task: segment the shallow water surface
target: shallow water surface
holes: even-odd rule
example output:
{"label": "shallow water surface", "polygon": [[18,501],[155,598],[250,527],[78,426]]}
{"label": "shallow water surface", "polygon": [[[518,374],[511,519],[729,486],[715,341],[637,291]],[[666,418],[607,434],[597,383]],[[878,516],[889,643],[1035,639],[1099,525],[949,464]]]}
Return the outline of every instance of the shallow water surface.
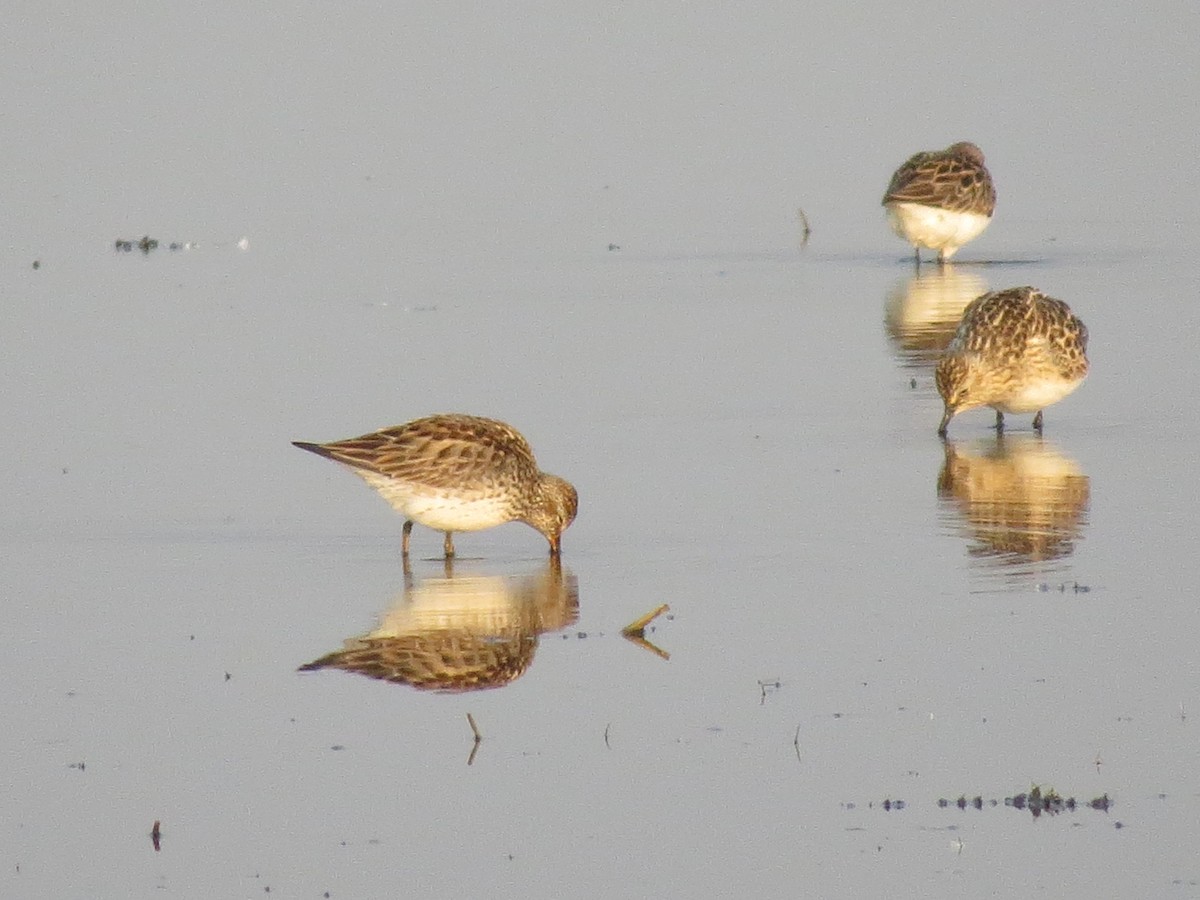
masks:
{"label": "shallow water surface", "polygon": [[[1194,415],[1197,174],[1131,166],[1130,141],[1170,149],[1196,130],[1196,57],[1178,45],[1195,8],[1165,1],[1127,21],[1106,21],[1085,47],[1066,25],[978,4],[943,22],[943,45],[993,48],[949,87],[914,53],[933,8],[849,13],[831,5],[779,14],[560,8],[536,16],[404,9],[317,19],[170,11],[130,18],[107,6],[65,21],[14,21],[2,92],[24,124],[10,139],[11,215],[3,228],[5,472],[0,478],[4,799],[0,893],[6,896],[563,897],[624,896],[1062,896],[1189,896],[1200,893],[1195,767],[1200,676]],[[399,557],[401,519],[355,477],[295,450],[290,440],[333,440],[444,410],[509,420],[529,438],[543,467],[576,483],[582,508],[553,567],[540,534],[517,524],[456,538],[460,559],[445,565],[439,535],[417,527],[409,567]],[[1068,301],[1091,330],[1089,380],[1046,414],[1041,438],[1019,416],[997,437],[989,409],[956,416],[943,443],[932,367],[963,306],[979,293],[1023,283]],[[969,138],[984,147],[1000,193],[995,223],[947,267],[914,266],[877,206],[891,170],[911,152]],[[639,643],[621,627],[667,603]],[[1145,88],[1176,84],[1169,117]],[[113,245],[147,233],[161,242],[148,253]],[[1106,59],[1140,60],[1114,84]],[[814,228],[800,248],[797,207]]]}

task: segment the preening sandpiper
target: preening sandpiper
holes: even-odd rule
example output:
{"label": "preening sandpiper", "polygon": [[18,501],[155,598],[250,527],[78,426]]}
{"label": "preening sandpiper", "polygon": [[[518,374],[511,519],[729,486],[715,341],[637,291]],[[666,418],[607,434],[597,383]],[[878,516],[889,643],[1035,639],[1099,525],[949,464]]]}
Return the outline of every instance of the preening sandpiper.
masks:
{"label": "preening sandpiper", "polygon": [[958,142],[943,150],[920,152],[908,159],[894,174],[882,200],[892,230],[914,247],[918,265],[922,247],[938,251],[938,260],[943,263],[950,259],[958,249],[981,234],[989,225],[994,212],[996,196],[991,176],[985,165],[983,152],[972,142]]}

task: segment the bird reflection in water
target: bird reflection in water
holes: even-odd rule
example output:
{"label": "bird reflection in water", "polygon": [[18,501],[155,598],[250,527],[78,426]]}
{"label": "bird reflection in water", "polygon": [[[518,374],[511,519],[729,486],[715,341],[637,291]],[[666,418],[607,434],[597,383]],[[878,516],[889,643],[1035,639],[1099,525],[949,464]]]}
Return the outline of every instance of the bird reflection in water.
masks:
{"label": "bird reflection in water", "polygon": [[1057,560],[1071,555],[1086,526],[1091,484],[1076,462],[1061,453],[1050,444],[1033,435],[1011,435],[966,443],[944,442],[944,462],[938,478],[938,493],[944,520],[954,532],[965,532],[971,539],[969,555],[1000,567],[1026,566]]}
{"label": "bird reflection in water", "polygon": [[885,326],[894,346],[897,358],[901,365],[911,368],[931,368],[954,336],[964,309],[972,300],[988,291],[988,284],[978,276],[946,265],[938,268],[928,267],[897,282],[889,291],[885,301]]}
{"label": "bird reflection in water", "polygon": [[375,629],[362,636],[346,639],[343,648],[300,667],[300,671],[340,669],[373,678],[437,692],[466,692],[505,686],[523,675],[532,662],[541,634],[566,628],[579,618],[577,578],[553,558],[545,567],[526,575],[453,574],[453,564],[447,561],[444,577],[413,578],[406,570],[404,589]]}

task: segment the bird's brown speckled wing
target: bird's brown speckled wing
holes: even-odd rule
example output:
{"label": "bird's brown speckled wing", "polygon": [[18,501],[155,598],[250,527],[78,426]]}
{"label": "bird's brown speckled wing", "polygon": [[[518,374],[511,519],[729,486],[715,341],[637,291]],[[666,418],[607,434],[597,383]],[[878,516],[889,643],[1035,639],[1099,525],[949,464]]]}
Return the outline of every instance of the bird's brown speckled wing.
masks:
{"label": "bird's brown speckled wing", "polygon": [[991,177],[985,166],[970,155],[952,150],[917,153],[904,163],[894,174],[882,201],[884,205],[894,202],[910,202],[957,212],[968,212],[991,216],[995,206],[995,192]]}
{"label": "bird's brown speckled wing", "polygon": [[341,441],[304,447],[348,465],[403,481],[435,488],[461,489],[473,483],[490,482],[509,474],[536,472],[536,465],[531,449],[522,435],[504,423],[479,417],[460,415],[437,415]]}
{"label": "bird's brown speckled wing", "polygon": [[1042,295],[1038,310],[1043,322],[1042,326],[1057,364],[1065,377],[1082,377],[1088,372],[1088,363],[1086,355],[1088,336],[1087,328],[1081,320],[1073,314],[1070,308],[1065,302]]}
{"label": "bird's brown speckled wing", "polygon": [[1064,302],[1047,296],[1033,287],[1024,286],[986,294],[973,301],[964,310],[960,327],[950,347],[1001,360],[1016,361],[1035,349],[1040,353],[1045,353],[1063,368],[1065,375],[1076,376],[1086,373],[1087,329]]}

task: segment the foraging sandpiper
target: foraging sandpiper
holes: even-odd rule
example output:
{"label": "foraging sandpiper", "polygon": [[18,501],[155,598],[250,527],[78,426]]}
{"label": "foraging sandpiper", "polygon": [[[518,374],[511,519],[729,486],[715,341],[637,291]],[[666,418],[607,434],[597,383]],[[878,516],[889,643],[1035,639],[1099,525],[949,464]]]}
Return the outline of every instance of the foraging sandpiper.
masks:
{"label": "foraging sandpiper", "polygon": [[1050,297],[1027,285],[984,294],[966,306],[956,333],[936,367],[936,383],[944,404],[944,414],[937,432],[944,437],[950,420],[956,413],[980,406],[990,406],[996,410],[996,429],[1003,430],[1003,413],[1036,412],[1032,428],[1040,433],[1043,422],[1042,409],[1060,400],[1078,388],[1088,373],[1087,329],[1064,302]]}
{"label": "foraging sandpiper", "polygon": [[324,444],[293,442],[296,446],[347,465],[407,518],[403,528],[402,554],[407,558],[413,522],[444,532],[445,557],[454,557],[453,532],[485,529],[511,521],[523,521],[543,534],[549,542],[551,555],[559,555],[562,532],[573,522],[577,511],[577,492],[566,480],[540,471],[527,441],[519,432],[501,421],[461,414],[445,414],[430,416],[354,438]]}

